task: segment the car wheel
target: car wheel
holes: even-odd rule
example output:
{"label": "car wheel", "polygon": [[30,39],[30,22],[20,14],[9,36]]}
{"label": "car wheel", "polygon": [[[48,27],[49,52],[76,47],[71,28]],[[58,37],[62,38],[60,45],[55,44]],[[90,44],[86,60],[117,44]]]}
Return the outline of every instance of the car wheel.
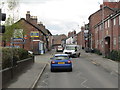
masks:
{"label": "car wheel", "polygon": [[70,68],[69,71],[72,72],[72,68]]}
{"label": "car wheel", "polygon": [[78,57],[80,57],[80,53],[79,52]]}
{"label": "car wheel", "polygon": [[79,56],[76,54],[75,57],[76,58]]}
{"label": "car wheel", "polygon": [[55,69],[51,68],[51,72],[54,72],[54,70]]}

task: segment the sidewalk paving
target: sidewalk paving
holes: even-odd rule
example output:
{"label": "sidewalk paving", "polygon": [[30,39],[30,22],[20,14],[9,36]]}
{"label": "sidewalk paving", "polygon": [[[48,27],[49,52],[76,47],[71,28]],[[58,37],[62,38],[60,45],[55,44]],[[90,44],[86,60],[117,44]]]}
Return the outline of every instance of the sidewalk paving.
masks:
{"label": "sidewalk paving", "polygon": [[45,65],[45,63],[34,63],[34,64],[30,66],[30,67],[26,69],[24,73],[23,73],[19,76],[13,79],[10,83],[7,88],[31,88],[34,83],[38,77],[38,76],[42,70]]}
{"label": "sidewalk paving", "polygon": [[120,63],[106,58],[103,58],[102,54],[101,56],[93,53],[86,53],[83,49],[81,52],[81,56],[88,58],[90,60],[95,64],[101,66],[106,70],[110,72],[112,74],[120,74],[119,70],[118,69],[118,65],[119,67],[118,63],[119,65]]}

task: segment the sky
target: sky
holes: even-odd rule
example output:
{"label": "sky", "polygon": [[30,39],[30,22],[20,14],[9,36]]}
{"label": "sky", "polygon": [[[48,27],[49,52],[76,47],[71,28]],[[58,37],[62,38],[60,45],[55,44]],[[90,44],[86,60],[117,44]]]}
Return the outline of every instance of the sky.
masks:
{"label": "sky", "polygon": [[95,12],[100,9],[100,4],[102,4],[103,0],[20,0],[19,7],[16,9],[18,9],[18,14],[15,15],[20,18],[25,18],[26,16],[26,12],[29,11],[32,16],[37,16],[38,20],[38,22],[42,22],[45,26],[53,35],[58,34],[66,34],[66,35],[71,31],[76,30],[77,33],[80,32],[80,27],[88,23],[88,20],[89,16]]}

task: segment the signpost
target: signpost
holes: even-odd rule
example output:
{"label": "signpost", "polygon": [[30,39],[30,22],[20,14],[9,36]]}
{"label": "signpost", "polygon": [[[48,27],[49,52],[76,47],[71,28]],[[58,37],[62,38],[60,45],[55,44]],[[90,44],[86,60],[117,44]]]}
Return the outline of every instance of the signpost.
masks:
{"label": "signpost", "polygon": [[23,44],[23,49],[24,47],[25,41],[23,31],[23,29],[15,29],[13,35],[13,36],[11,43],[13,48],[14,46],[14,44]]}

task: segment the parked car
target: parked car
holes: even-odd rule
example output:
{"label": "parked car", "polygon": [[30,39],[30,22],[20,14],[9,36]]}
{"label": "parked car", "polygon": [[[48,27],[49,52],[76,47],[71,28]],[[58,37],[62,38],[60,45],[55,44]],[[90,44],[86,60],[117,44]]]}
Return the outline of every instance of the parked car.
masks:
{"label": "parked car", "polygon": [[51,62],[51,72],[55,71],[56,70],[66,70],[66,69],[70,71],[72,71],[72,62],[67,54],[56,54],[52,57],[54,58],[50,58],[52,59]]}
{"label": "parked car", "polygon": [[67,54],[71,57],[79,57],[80,55],[80,46],[78,45],[66,45],[64,50],[63,53],[66,54]]}
{"label": "parked car", "polygon": [[63,52],[63,47],[61,46],[57,46],[56,49],[57,52]]}

